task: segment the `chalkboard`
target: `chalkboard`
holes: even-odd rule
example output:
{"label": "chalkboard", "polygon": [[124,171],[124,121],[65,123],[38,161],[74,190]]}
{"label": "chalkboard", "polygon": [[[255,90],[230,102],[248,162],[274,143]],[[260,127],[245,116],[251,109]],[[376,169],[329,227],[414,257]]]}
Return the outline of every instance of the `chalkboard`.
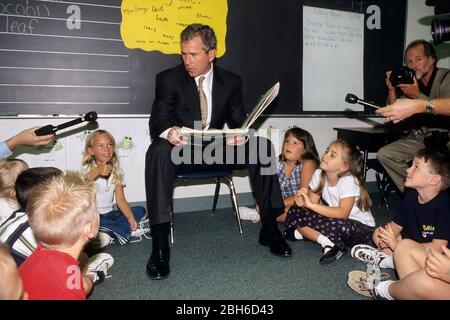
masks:
{"label": "chalkboard", "polygon": [[[76,114],[94,110],[101,114],[150,114],[154,95],[154,80],[157,73],[181,62],[179,55],[136,49],[128,49],[121,38],[120,25],[122,18],[120,0],[79,0],[75,1],[13,0],[0,0],[0,115],[8,113],[29,114]],[[244,102],[248,112],[258,100],[260,95],[278,80],[281,84],[279,97],[269,109],[269,113],[277,115],[297,115],[302,113],[302,81],[308,81],[302,78],[302,6],[306,5],[364,13],[369,5],[376,4],[381,8],[381,29],[365,30],[364,41],[364,98],[382,104],[385,100],[384,72],[388,69],[402,64],[404,43],[406,0],[389,1],[325,0],[228,0],[226,43],[226,53],[216,62],[221,66],[242,75],[244,85]],[[70,18],[74,11],[72,5],[79,7],[81,16],[81,29],[69,29]],[[214,0],[183,0],[188,3]],[[328,88],[323,88],[324,95]]]}

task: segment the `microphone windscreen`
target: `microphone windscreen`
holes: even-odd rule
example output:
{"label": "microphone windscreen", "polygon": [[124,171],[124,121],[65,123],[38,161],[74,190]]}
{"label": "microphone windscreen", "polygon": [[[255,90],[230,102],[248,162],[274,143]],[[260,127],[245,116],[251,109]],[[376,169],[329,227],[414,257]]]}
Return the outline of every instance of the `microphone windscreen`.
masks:
{"label": "microphone windscreen", "polygon": [[46,125],[34,131],[35,135],[37,136],[41,136],[53,134],[55,133],[57,129],[52,125]]}
{"label": "microphone windscreen", "polygon": [[345,98],[345,101],[348,103],[352,104],[356,104],[358,101],[359,100],[356,95],[349,93],[348,93]]}
{"label": "microphone windscreen", "polygon": [[96,112],[94,111],[93,111],[86,113],[84,116],[84,121],[95,121],[98,117]]}

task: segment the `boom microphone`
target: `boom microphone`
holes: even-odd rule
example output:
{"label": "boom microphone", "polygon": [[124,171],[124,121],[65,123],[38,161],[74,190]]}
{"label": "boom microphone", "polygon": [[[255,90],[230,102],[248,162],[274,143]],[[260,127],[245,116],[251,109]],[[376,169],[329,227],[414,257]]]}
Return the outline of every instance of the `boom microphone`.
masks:
{"label": "boom microphone", "polygon": [[368,107],[374,108],[379,110],[380,106],[376,105],[360,99],[355,95],[350,93],[348,93],[345,98],[346,103],[355,104],[357,103]]}
{"label": "boom microphone", "polygon": [[54,134],[59,130],[67,128],[86,121],[95,121],[98,117],[96,112],[92,111],[87,113],[83,116],[79,118],[60,124],[56,126],[51,125],[47,125],[36,130],[34,132],[36,136],[41,136],[45,135]]}

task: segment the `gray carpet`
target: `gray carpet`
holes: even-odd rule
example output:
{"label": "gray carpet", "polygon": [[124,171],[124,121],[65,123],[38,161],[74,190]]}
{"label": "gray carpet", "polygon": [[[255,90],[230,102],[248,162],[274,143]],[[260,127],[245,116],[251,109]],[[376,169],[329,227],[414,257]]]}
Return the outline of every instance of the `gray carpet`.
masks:
{"label": "gray carpet", "polygon": [[[115,262],[109,272],[110,277],[97,287],[89,298],[95,300],[124,299],[155,299],[159,300],[186,299],[226,299],[230,300],[241,299],[252,299],[286,300],[297,299],[352,300],[367,299],[353,292],[346,284],[346,278],[349,271],[356,270],[365,270],[365,264],[352,259],[349,253],[337,261],[327,265],[320,265],[318,262],[322,254],[320,246],[315,243],[304,241],[290,242],[293,253],[293,258],[281,258],[273,256],[267,247],[260,246],[257,241],[260,224],[255,224],[250,221],[243,221],[244,234],[240,236],[231,208],[218,210],[214,213],[209,211],[175,214],[175,242],[171,256],[171,273],[168,279],[157,281],[150,280],[146,275],[145,268],[151,249],[151,240],[144,239],[140,242],[121,246],[112,244],[103,250],[113,255]],[[392,219],[393,212],[374,204],[372,210],[378,225],[383,224]],[[393,207],[398,206],[398,199],[393,199]],[[378,195],[373,195],[375,203]],[[396,276],[390,271],[391,277]]]}

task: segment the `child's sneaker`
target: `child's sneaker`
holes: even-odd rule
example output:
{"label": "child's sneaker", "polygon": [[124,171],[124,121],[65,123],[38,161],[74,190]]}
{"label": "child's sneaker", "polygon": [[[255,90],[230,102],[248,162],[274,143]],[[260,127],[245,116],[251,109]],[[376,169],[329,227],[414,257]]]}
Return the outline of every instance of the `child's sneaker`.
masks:
{"label": "child's sneaker", "polygon": [[135,231],[134,229],[131,233],[130,239],[129,242],[132,243],[136,242],[140,242],[143,238],[144,237],[148,239],[151,239],[150,231],[150,227],[148,219],[142,219],[138,224],[138,226]]}
{"label": "child's sneaker", "polygon": [[347,281],[347,285],[356,292],[361,295],[368,297],[372,297],[372,296],[369,290],[371,289],[371,285],[369,279],[369,275],[367,272],[356,270],[357,271],[352,271],[348,274]]}
{"label": "child's sneaker", "polygon": [[100,253],[89,258],[88,263],[88,268],[86,274],[93,276],[93,284],[96,285],[104,281],[107,275],[109,269],[114,263],[114,258],[110,254],[106,253]]}
{"label": "child's sneaker", "polygon": [[114,239],[108,234],[104,232],[99,232],[96,238],[90,241],[89,246],[93,249],[99,249],[103,248],[112,243],[114,243]]}
{"label": "child's sneaker", "polygon": [[239,211],[240,219],[243,220],[250,220],[254,223],[255,223],[259,222],[260,218],[260,216],[256,209],[245,207],[239,207]]}
{"label": "child's sneaker", "polygon": [[358,244],[360,245],[355,245],[351,250],[351,256],[357,260],[380,267],[380,263],[389,256],[389,255],[378,249],[368,245],[362,244]]}
{"label": "child's sneaker", "polygon": [[384,281],[390,278],[389,274],[385,273],[373,274],[362,271],[356,270],[358,271],[352,271],[348,274],[347,283],[349,287],[359,294],[367,297],[371,297],[377,300],[388,300],[379,294],[376,289],[376,285],[381,281]]}

